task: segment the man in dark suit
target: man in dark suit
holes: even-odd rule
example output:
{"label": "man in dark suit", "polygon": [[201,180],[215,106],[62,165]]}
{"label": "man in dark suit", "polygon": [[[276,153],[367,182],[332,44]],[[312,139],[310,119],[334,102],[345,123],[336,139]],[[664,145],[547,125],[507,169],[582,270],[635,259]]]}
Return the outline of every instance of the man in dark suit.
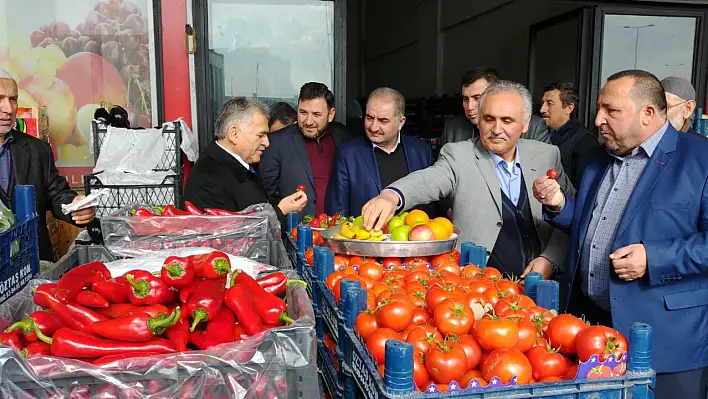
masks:
{"label": "man in dark suit", "polygon": [[564,170],[571,180],[575,188],[579,187],[585,164],[587,160],[587,155],[599,146],[598,140],[580,122],[572,117],[573,113],[579,104],[579,97],[573,84],[565,82],[556,82],[545,87],[540,111],[544,121],[548,126],[552,144],[556,145],[560,151]]}
{"label": "man in dark suit", "polygon": [[307,202],[307,194],[296,191],[282,199],[266,193],[256,169],[253,165],[257,165],[269,143],[268,108],[260,102],[242,97],[225,101],[215,127],[215,140],[206,150],[191,170],[185,188],[184,199],[191,202],[200,209],[215,208],[231,211],[239,211],[251,205],[269,202],[274,207],[282,226],[286,225],[284,215],[290,212],[299,212]]}
{"label": "man in dark suit", "polygon": [[0,201],[14,212],[14,186],[19,185],[35,185],[36,209],[39,217],[38,224],[38,238],[40,259],[50,261],[54,260],[51,242],[46,224],[46,212],[51,210],[55,218],[78,225],[86,225],[94,219],[94,207],[74,212],[69,216],[62,213],[61,205],[78,202],[85,197],[71,190],[65,178],[59,175],[54,163],[53,154],[49,144],[14,129],[16,119],[18,92],[17,83],[10,74],[0,68]]}
{"label": "man in dark suit", "polygon": [[310,82],[302,86],[299,94],[297,124],[286,127],[270,135],[271,146],[264,152],[260,167],[262,181],[268,195],[282,196],[294,193],[299,185],[304,185],[306,194],[311,200],[303,209],[303,214],[319,214],[324,213],[325,196],[334,159],[336,147],[351,137],[345,128],[336,128],[330,125],[336,113],[333,93],[322,83]]}
{"label": "man in dark suit", "polygon": [[325,201],[325,212],[330,215],[340,213],[346,216],[359,216],[365,203],[378,195],[383,188],[414,171],[426,168],[431,165],[431,146],[416,138],[401,134],[400,131],[405,123],[405,99],[401,93],[391,88],[383,87],[374,90],[369,96],[366,107],[365,122],[366,138],[358,137],[338,147]]}
{"label": "man in dark suit", "polygon": [[534,182],[534,197],[543,204],[546,219],[556,226],[570,232],[570,290],[568,310],[577,315],[584,314],[590,322],[612,326],[628,337],[633,322],[643,322],[653,326],[652,367],[657,373],[654,398],[705,399],[708,380],[708,352],[704,349],[708,340],[708,190],[708,165],[705,161],[708,145],[705,139],[677,132],[667,120],[667,104],[664,91],[658,79],[648,72],[631,70],[617,73],[609,78],[598,99],[598,112],[595,122],[605,140],[606,151],[598,150],[587,164],[577,196],[566,194],[554,180],[542,176]]}

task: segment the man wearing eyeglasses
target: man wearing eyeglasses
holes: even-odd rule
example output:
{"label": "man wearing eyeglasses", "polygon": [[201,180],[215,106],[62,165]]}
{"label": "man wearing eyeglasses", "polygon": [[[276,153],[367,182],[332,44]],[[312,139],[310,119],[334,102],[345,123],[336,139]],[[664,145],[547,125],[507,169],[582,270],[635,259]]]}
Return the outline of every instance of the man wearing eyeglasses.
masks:
{"label": "man wearing eyeglasses", "polygon": [[697,105],[695,100],[696,94],[695,90],[690,82],[682,78],[672,76],[662,80],[661,83],[664,88],[667,102],[667,118],[676,130],[703,137],[706,137],[694,131],[691,125],[691,120]]}

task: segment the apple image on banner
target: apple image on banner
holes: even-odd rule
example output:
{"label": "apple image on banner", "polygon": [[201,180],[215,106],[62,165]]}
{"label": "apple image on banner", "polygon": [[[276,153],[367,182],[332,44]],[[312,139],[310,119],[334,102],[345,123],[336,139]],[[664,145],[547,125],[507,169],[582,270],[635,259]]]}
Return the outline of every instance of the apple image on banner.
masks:
{"label": "apple image on banner", "polygon": [[87,104],[99,104],[103,101],[115,105],[125,106],[127,101],[126,92],[126,87],[117,69],[109,62],[99,55],[87,52],[81,52],[70,56],[57,72],[57,76],[68,84],[74,94],[76,106],[80,108]]}
{"label": "apple image on banner", "polygon": [[59,79],[54,77],[42,75],[33,75],[26,78],[20,82],[19,88],[23,90],[36,101],[38,105],[47,107],[50,135],[53,141],[57,145],[64,144],[71,136],[73,132],[75,124],[76,110],[72,91],[66,83]]}

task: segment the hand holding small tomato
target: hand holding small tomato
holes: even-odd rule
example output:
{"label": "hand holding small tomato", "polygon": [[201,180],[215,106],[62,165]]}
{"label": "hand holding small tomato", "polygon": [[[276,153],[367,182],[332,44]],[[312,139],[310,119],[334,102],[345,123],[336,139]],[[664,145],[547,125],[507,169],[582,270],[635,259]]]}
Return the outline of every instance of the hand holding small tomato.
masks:
{"label": "hand holding small tomato", "polygon": [[565,197],[558,182],[555,180],[547,176],[542,176],[534,181],[532,190],[535,198],[542,204],[554,211],[561,211],[565,202]]}
{"label": "hand holding small tomato", "polygon": [[284,198],[279,202],[278,206],[284,214],[291,212],[300,212],[304,208],[307,203],[308,199],[306,194],[302,191],[296,191],[295,193],[288,196]]}
{"label": "hand holding small tomato", "polygon": [[643,244],[632,244],[628,246],[620,248],[609,256],[612,262],[614,269],[620,279],[627,281],[633,281],[642,277],[646,274],[647,266],[647,258],[646,249]]}
{"label": "hand holding small tomato", "polygon": [[[546,257],[539,256],[531,261],[526,268],[522,274],[520,278],[524,278],[528,273],[533,272],[537,272],[541,274],[544,279],[550,279],[553,274],[553,265]],[[523,281],[520,283],[523,285]]]}

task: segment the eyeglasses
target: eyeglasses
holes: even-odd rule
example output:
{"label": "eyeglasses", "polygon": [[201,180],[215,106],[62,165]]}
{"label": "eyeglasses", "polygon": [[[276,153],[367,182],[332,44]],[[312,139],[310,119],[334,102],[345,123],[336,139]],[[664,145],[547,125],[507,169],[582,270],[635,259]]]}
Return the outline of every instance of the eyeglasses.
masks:
{"label": "eyeglasses", "polygon": [[683,104],[687,103],[694,100],[684,100],[684,101],[671,105],[668,106],[667,109],[671,109],[677,106],[679,106]]}

